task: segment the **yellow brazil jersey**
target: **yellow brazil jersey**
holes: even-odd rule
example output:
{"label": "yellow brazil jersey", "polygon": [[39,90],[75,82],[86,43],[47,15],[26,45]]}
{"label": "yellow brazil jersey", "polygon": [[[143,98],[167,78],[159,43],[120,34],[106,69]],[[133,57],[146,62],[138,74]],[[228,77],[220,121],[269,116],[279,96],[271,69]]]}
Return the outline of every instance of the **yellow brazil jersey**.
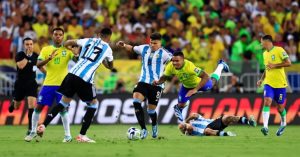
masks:
{"label": "yellow brazil jersey", "polygon": [[194,65],[193,63],[185,59],[183,67],[180,69],[175,69],[175,68],[172,63],[173,62],[168,63],[168,64],[165,69],[164,75],[167,76],[171,76],[175,75],[183,85],[184,87],[189,88],[194,88],[198,85],[201,80],[202,79],[198,77],[200,74],[202,70]]}
{"label": "yellow brazil jersey", "polygon": [[[283,66],[282,68],[278,68],[269,70],[266,70],[265,78],[264,83],[269,85],[274,88],[282,88],[287,87],[286,75]],[[282,63],[284,59],[288,58],[289,57],[283,48],[281,47],[274,46],[270,51],[264,51],[263,55],[264,59],[264,62],[265,66],[269,63],[275,64]]]}
{"label": "yellow brazil jersey", "polygon": [[73,57],[73,52],[64,47],[63,46],[58,48],[52,45],[49,46],[43,47],[40,54],[38,59],[40,60],[44,60],[48,58],[55,49],[58,49],[56,53],[58,54],[50,61],[45,65],[45,68],[47,72],[46,77],[44,81],[43,85],[50,86],[60,86],[65,76],[67,75],[68,71],[68,63]]}

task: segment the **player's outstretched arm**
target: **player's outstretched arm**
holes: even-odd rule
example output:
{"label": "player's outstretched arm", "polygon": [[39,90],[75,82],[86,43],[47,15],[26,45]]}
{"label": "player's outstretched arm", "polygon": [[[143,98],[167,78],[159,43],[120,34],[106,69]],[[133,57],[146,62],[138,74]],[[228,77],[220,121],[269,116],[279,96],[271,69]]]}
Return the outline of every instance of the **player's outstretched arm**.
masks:
{"label": "player's outstretched arm", "polygon": [[161,84],[165,82],[169,77],[165,75],[161,76],[159,80],[155,80],[152,82],[153,83],[151,84],[156,86]]}
{"label": "player's outstretched arm", "polygon": [[108,69],[112,70],[113,68],[113,61],[110,62],[106,59],[104,59],[102,63],[103,63],[104,66]]}
{"label": "player's outstretched arm", "polygon": [[260,80],[257,81],[257,86],[260,87],[265,77],[265,75],[266,71],[265,70],[260,79]]}
{"label": "player's outstretched arm", "polygon": [[187,123],[188,123],[192,120],[196,119],[200,116],[199,115],[198,113],[194,113],[190,114],[190,116],[184,121]]}
{"label": "player's outstretched arm", "polygon": [[133,50],[133,46],[128,44],[124,44],[126,43],[123,41],[118,41],[116,44],[117,46],[123,48],[128,52],[134,51]]}
{"label": "player's outstretched arm", "polygon": [[274,64],[268,63],[267,67],[266,65],[267,70],[278,68],[287,67],[291,66],[291,62],[289,58],[285,58],[287,59],[284,59],[282,63]]}
{"label": "player's outstretched arm", "polygon": [[64,42],[64,47],[65,47],[70,50],[71,50],[75,57],[78,57],[80,52],[79,49],[77,42],[77,40],[68,40]]}
{"label": "player's outstretched arm", "polygon": [[68,40],[64,42],[64,47],[65,47],[70,50],[72,50],[72,47],[77,45],[77,40]]}

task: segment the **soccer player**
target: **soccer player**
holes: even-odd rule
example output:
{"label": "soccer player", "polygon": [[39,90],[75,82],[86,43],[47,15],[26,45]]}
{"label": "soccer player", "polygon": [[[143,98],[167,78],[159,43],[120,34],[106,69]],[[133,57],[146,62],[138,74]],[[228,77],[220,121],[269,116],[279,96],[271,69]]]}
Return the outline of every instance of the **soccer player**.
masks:
{"label": "soccer player", "polygon": [[261,78],[257,83],[257,86],[261,86],[262,82],[264,82],[264,103],[262,115],[263,115],[263,127],[261,131],[265,136],[268,135],[268,123],[270,112],[270,107],[272,103],[272,100],[274,100],[277,106],[278,111],[281,116],[281,123],[279,128],[276,133],[277,136],[281,136],[286,128],[286,111],[284,107],[284,102],[286,98],[286,88],[288,84],[286,80],[286,75],[283,67],[287,67],[291,65],[291,62],[286,52],[282,47],[274,46],[272,37],[270,35],[266,35],[261,38],[262,45],[265,50],[263,54],[264,62],[266,69],[263,74]]}
{"label": "soccer player", "polygon": [[237,124],[249,125],[254,127],[256,126],[256,122],[253,116],[252,116],[248,119],[245,117],[233,116],[225,115],[218,118],[214,120],[215,119],[207,119],[196,113],[193,113],[186,119],[184,123],[180,123],[178,126],[179,129],[183,134],[193,136],[236,136],[236,134],[229,131],[223,131],[228,125]]}
{"label": "soccer player", "polygon": [[175,115],[181,123],[183,120],[182,112],[183,108],[189,104],[189,100],[191,96],[199,91],[207,91],[217,84],[223,70],[228,73],[230,67],[222,60],[220,60],[216,69],[214,73],[209,77],[207,73],[201,69],[197,67],[191,62],[188,60],[184,59],[184,54],[180,51],[173,54],[172,62],[167,65],[165,70],[163,76],[158,79],[160,80],[154,80],[152,85],[159,85],[165,82],[166,80],[174,75],[177,77],[182,84],[178,96],[178,104],[174,106]]}
{"label": "soccer player", "polygon": [[[40,118],[40,114],[42,110],[45,106],[51,107],[54,100],[58,104],[62,96],[61,94],[57,92],[57,91],[68,71],[68,63],[74,56],[73,52],[69,50],[61,44],[63,43],[64,31],[62,28],[54,28],[52,31],[52,35],[53,45],[47,46],[42,49],[38,59],[37,68],[44,68],[45,66],[46,72],[46,77],[38,97],[38,101],[32,117],[32,129],[30,134],[25,139],[25,141],[29,142],[36,136],[37,128],[38,123]],[[70,127],[68,113],[66,109],[60,112],[62,121],[64,128],[65,134],[63,142],[70,142],[72,139],[70,132]]]}
{"label": "soccer player", "polygon": [[36,101],[37,93],[37,87],[38,87],[37,83],[35,79],[37,67],[36,66],[38,55],[37,53],[33,52],[33,40],[30,38],[24,38],[23,40],[23,44],[25,49],[25,53],[24,51],[18,52],[15,58],[15,59],[17,66],[17,78],[15,82],[14,89],[14,99],[9,107],[9,112],[11,113],[15,110],[13,109],[18,109],[22,100],[26,97],[27,97],[28,105],[28,127],[27,136],[31,131],[31,120],[35,105]]}
{"label": "soccer player", "polygon": [[163,73],[164,68],[167,63],[171,60],[171,54],[161,46],[161,35],[158,33],[152,33],[150,36],[150,44],[141,45],[137,46],[133,46],[126,44],[122,41],[117,42],[117,45],[124,48],[128,51],[133,51],[138,54],[142,56],[142,67],[139,81],[138,82],[133,91],[133,104],[135,111],[136,116],[140,126],[142,128],[141,133],[141,139],[146,139],[148,132],[145,123],[144,116],[144,112],[141,104],[147,97],[148,101],[148,107],[147,112],[151,119],[152,123],[152,137],[155,138],[157,137],[158,133],[156,108],[163,89],[163,85],[155,86],[152,85],[152,82],[160,77]]}
{"label": "soccer player", "polygon": [[79,134],[76,139],[79,142],[83,142],[94,143],[96,142],[85,135],[91,123],[95,113],[99,104],[98,100],[96,98],[96,91],[93,85],[95,72],[102,62],[106,68],[111,69],[113,68],[113,59],[112,50],[108,43],[109,43],[112,32],[109,28],[104,28],[100,31],[96,32],[98,38],[89,38],[74,40],[67,40],[64,45],[66,47],[70,49],[74,46],[81,46],[82,48],[78,61],[70,71],[64,79],[61,85],[57,91],[63,95],[58,105],[55,106],[47,116],[43,124],[38,127],[38,134],[43,134],[45,129],[55,116],[69,106],[69,104],[75,93],[83,101],[87,103],[87,109],[85,114],[83,118],[82,126]]}

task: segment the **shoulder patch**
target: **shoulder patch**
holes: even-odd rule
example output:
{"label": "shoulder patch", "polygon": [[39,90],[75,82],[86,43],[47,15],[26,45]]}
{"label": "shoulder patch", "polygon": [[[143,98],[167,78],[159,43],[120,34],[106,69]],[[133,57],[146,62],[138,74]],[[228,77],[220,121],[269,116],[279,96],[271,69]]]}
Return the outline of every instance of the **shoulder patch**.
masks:
{"label": "shoulder patch", "polygon": [[194,73],[195,71],[198,75],[201,71],[201,69],[196,67],[194,70]]}
{"label": "shoulder patch", "polygon": [[283,57],[288,56],[286,52],[284,52],[286,51],[282,52]]}

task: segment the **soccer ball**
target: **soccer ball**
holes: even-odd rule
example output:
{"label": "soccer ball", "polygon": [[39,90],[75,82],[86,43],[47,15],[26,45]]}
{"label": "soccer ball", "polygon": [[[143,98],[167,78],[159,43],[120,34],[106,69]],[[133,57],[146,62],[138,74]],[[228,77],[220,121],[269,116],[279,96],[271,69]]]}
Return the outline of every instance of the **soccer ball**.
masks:
{"label": "soccer ball", "polygon": [[127,132],[127,136],[129,140],[139,140],[140,138],[140,134],[141,136],[140,130],[134,127],[130,127]]}

